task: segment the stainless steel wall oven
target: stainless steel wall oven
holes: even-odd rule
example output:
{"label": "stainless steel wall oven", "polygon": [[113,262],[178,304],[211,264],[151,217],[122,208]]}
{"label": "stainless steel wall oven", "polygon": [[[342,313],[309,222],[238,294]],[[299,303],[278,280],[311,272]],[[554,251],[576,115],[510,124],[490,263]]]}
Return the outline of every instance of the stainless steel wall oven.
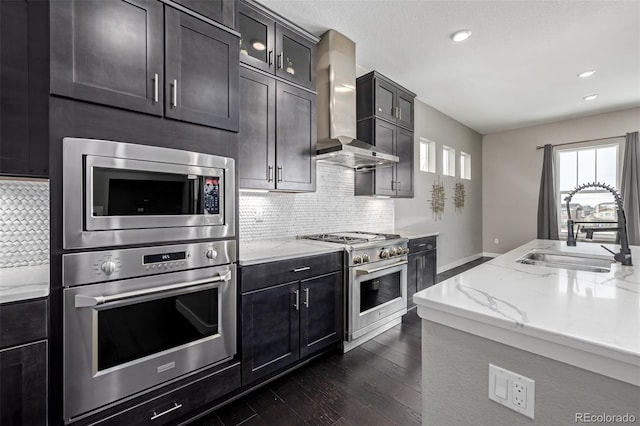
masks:
{"label": "stainless steel wall oven", "polygon": [[139,393],[232,358],[236,352],[236,291],[235,240],[218,242],[185,244],[69,254],[63,255],[63,310],[64,420],[69,422]]}
{"label": "stainless steel wall oven", "polygon": [[235,232],[235,163],[233,159],[211,155],[157,147],[91,139],[64,138],[63,143],[63,245],[65,249],[115,246],[127,244],[152,243],[197,239],[233,237]]}

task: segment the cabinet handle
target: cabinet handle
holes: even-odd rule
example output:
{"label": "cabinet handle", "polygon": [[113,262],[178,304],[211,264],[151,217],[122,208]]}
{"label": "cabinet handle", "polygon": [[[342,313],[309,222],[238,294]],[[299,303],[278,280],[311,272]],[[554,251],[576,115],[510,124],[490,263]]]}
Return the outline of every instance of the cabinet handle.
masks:
{"label": "cabinet handle", "polygon": [[398,119],[401,120],[402,120],[402,111],[400,107],[398,107]]}
{"label": "cabinet handle", "polygon": [[283,180],[283,166],[278,166],[278,176],[277,178],[278,182],[282,182]]}
{"label": "cabinet handle", "polygon": [[426,243],[421,243],[423,244],[419,244],[418,247],[423,247],[427,245]]}
{"label": "cabinet handle", "polygon": [[295,273],[311,270],[310,269],[312,268],[308,266],[303,266],[305,267],[296,268],[291,271]]}
{"label": "cabinet handle", "polygon": [[268,182],[273,182],[274,175],[273,174],[273,167],[274,166],[270,165],[268,167]]}
{"label": "cabinet handle", "polygon": [[283,53],[280,53],[278,56],[278,69],[282,69],[283,67]]}
{"label": "cabinet handle", "polygon": [[154,103],[158,103],[159,101],[159,76],[156,72],[154,75],[153,81],[154,79],[153,97],[153,101]]}
{"label": "cabinet handle", "polygon": [[299,311],[299,299],[300,293],[299,295],[299,290],[294,290],[295,298],[295,302],[294,306],[297,311]]}
{"label": "cabinet handle", "polygon": [[304,305],[305,307],[309,308],[309,288],[305,288],[304,290],[305,294],[305,298]]}
{"label": "cabinet handle", "polygon": [[149,419],[151,420],[154,420],[173,411],[180,409],[183,405],[182,404],[174,403],[174,406],[160,413],[156,414],[156,411],[153,412],[153,416]]}
{"label": "cabinet handle", "polygon": [[177,79],[174,79],[172,83],[172,99],[171,101],[172,107],[176,108],[177,106],[177,86],[178,84]]}
{"label": "cabinet handle", "polygon": [[273,57],[272,59],[273,54],[273,50],[269,50],[268,53],[268,66],[271,67],[273,63]]}

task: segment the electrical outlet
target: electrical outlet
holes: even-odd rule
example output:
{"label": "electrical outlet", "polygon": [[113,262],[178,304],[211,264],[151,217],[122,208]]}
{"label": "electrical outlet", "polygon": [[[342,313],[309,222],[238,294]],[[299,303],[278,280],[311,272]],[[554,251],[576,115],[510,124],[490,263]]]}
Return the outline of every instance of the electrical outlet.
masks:
{"label": "electrical outlet", "polygon": [[264,218],[264,212],[262,207],[257,207],[255,211],[255,218],[256,222],[263,222]]}
{"label": "electrical outlet", "polygon": [[499,238],[494,238],[494,244],[498,245],[500,241]]}
{"label": "electrical outlet", "polygon": [[492,400],[527,417],[534,418],[535,390],[535,381],[528,378],[489,363],[489,388],[488,397]]}

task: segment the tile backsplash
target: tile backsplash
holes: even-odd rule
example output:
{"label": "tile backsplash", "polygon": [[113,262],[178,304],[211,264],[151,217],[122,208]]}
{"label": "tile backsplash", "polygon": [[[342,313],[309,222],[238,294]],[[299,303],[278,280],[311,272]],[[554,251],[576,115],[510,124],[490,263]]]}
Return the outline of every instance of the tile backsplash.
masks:
{"label": "tile backsplash", "polygon": [[246,242],[291,237],[307,234],[344,231],[392,232],[394,228],[394,207],[392,199],[354,196],[354,171],[334,164],[317,162],[317,190],[313,193],[274,193],[240,192],[239,202],[240,240]]}
{"label": "tile backsplash", "polygon": [[0,268],[8,268],[26,266],[44,265],[49,263],[49,222],[49,181],[16,180],[0,179]]}

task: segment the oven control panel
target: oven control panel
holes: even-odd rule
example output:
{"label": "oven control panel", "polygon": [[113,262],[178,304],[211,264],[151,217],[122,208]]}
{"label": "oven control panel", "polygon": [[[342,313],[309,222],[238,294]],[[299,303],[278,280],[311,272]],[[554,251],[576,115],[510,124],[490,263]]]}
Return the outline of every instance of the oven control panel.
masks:
{"label": "oven control panel", "polygon": [[135,248],[67,254],[63,255],[63,286],[68,287],[114,280],[118,280],[212,266],[236,263],[236,241],[232,240],[211,242]]}
{"label": "oven control panel", "polygon": [[404,239],[396,239],[389,242],[387,245],[381,244],[372,247],[353,249],[349,257],[349,266],[355,266],[397,258],[404,257],[410,252],[407,246],[408,240]]}

